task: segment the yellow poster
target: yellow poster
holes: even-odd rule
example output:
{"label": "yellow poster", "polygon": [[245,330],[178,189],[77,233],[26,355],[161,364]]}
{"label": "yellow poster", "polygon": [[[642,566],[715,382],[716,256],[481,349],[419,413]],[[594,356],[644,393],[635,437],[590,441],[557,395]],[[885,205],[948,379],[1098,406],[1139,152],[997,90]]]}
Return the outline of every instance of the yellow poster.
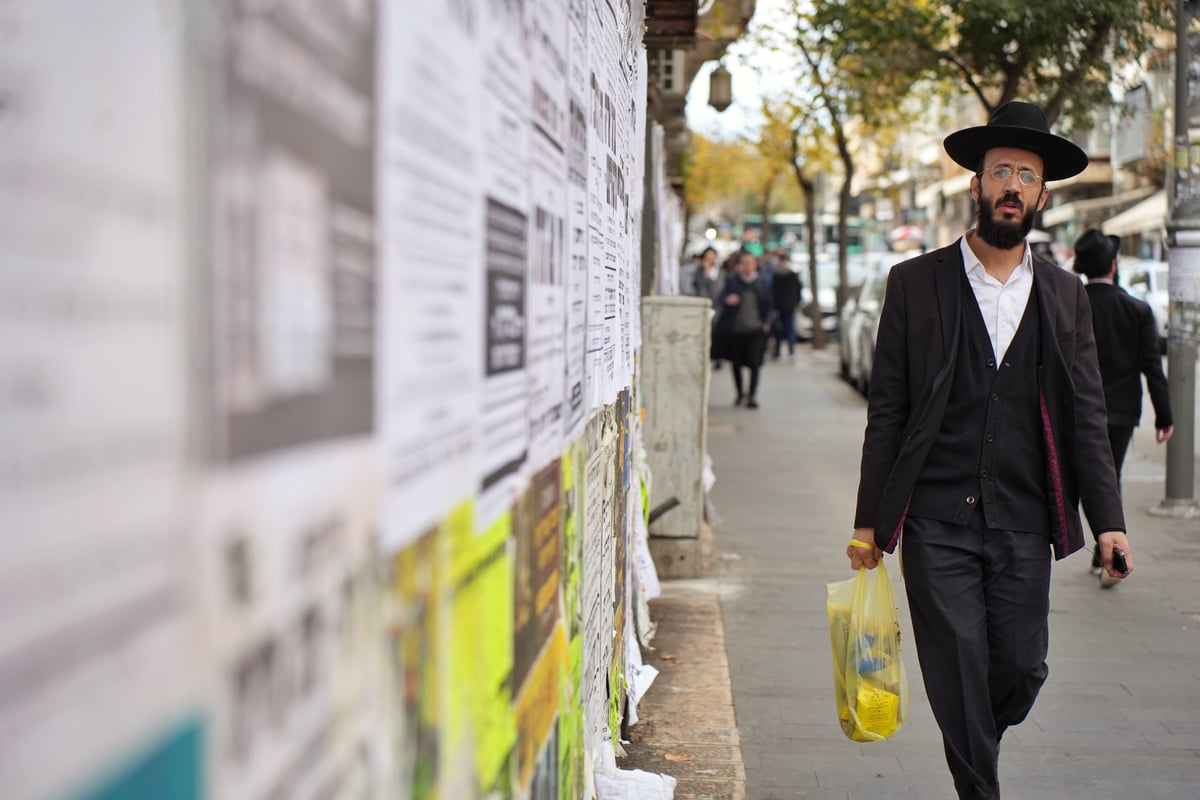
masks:
{"label": "yellow poster", "polygon": [[511,681],[514,693],[519,693],[537,657],[543,650],[560,617],[561,549],[561,467],[558,459],[532,477],[530,485],[518,502],[513,517],[515,547],[514,566],[514,666]]}
{"label": "yellow poster", "polygon": [[516,701],[516,715],[518,735],[517,746],[517,761],[519,785],[522,789],[528,786],[537,758],[549,736],[558,710],[560,680],[565,665],[566,641],[563,626],[556,625],[548,643],[537,659]]}
{"label": "yellow poster", "polygon": [[451,634],[448,727],[452,744],[451,759],[458,768],[468,765],[474,772],[477,792],[488,793],[499,785],[516,738],[509,678],[512,668],[513,624],[513,577],[508,548],[511,529],[511,512],[505,512],[481,534],[474,534],[471,514],[460,514],[447,521],[446,530],[450,544],[450,557],[453,584]]}

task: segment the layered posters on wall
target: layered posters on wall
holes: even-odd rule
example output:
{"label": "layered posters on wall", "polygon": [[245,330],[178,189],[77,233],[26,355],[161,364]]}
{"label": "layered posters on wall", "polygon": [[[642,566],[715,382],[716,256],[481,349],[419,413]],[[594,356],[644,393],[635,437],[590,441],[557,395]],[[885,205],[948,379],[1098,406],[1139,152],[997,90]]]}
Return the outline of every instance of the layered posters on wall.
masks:
{"label": "layered posters on wall", "polygon": [[611,401],[617,387],[617,280],[625,210],[625,176],[620,164],[623,127],[618,108],[619,80],[615,77],[620,37],[619,21],[611,4],[605,0],[589,0],[587,23],[588,48],[588,196],[587,387],[589,408],[595,409]]}
{"label": "layered posters on wall", "polygon": [[612,541],[611,601],[612,605],[612,647],[609,665],[610,687],[608,699],[609,730],[615,741],[619,733],[622,701],[629,676],[626,669],[626,656],[630,582],[629,577],[630,554],[629,539],[628,498],[630,483],[630,458],[632,439],[629,428],[631,391],[627,389],[621,391],[613,407],[612,428],[612,477],[610,506],[612,510],[610,527],[606,532]]}
{"label": "layered posters on wall", "polygon": [[0,794],[20,798],[105,797],[121,786],[141,786],[153,774],[163,800],[188,800],[199,796],[205,734],[197,698],[202,654],[185,508],[185,448],[187,429],[185,211],[182,101],[184,43],[182,9],[172,3],[133,0],[117,5],[17,0],[0,5],[0,429],[0,706]]}
{"label": "layered posters on wall", "polygon": [[375,445],[375,23],[373,3],[255,3],[227,0],[218,5],[212,98],[204,120],[210,125],[211,231],[207,332],[212,367],[207,416],[210,446],[200,497],[203,576],[215,665],[211,794],[228,800],[308,796],[329,785],[366,797],[377,795],[389,767],[382,704],[370,702],[370,688],[380,683],[384,641],[373,613],[372,549],[378,524],[379,482]]}
{"label": "layered posters on wall", "polygon": [[[414,4],[384,3],[380,5],[378,73],[379,94],[377,188],[379,207],[378,249],[380,265],[378,347],[380,354],[377,413],[386,495],[382,537],[385,550],[396,550],[445,516],[451,508],[476,493],[481,386],[484,380],[484,211],[481,113],[483,63],[480,55],[481,11],[469,4],[432,0]],[[520,329],[523,316],[518,279],[496,310],[500,328],[506,318]],[[499,359],[507,342],[516,349],[508,355],[519,361],[522,338],[495,331]],[[515,367],[497,359],[497,376],[511,376]],[[519,443],[506,449],[503,463],[510,463],[523,448]],[[552,235],[554,225],[543,219],[545,229]]]}
{"label": "layered posters on wall", "polygon": [[615,553],[612,533],[614,524],[613,491],[616,438],[613,409],[607,406],[589,420],[585,437],[587,448],[584,458],[583,494],[584,498],[582,554],[584,566],[581,584],[581,609],[583,616],[582,693],[584,720],[584,754],[598,753],[603,743],[610,740],[612,732],[609,726],[609,682],[614,646],[613,626]]}
{"label": "layered posters on wall", "polygon": [[633,205],[640,180],[638,155],[644,147],[638,135],[637,98],[639,80],[644,95],[644,69],[640,80],[638,71],[642,25],[641,5],[626,1],[590,0],[587,25],[589,69],[588,144],[588,190],[587,393],[591,409],[611,402],[619,390],[628,384],[632,370],[633,340],[630,316],[638,310],[636,299],[641,293],[636,271],[640,253],[640,217]]}
{"label": "layered posters on wall", "polygon": [[642,206],[644,195],[645,146],[646,136],[646,90],[647,70],[646,51],[642,45],[643,17],[643,3],[630,3],[626,5],[628,22],[623,31],[620,53],[620,75],[624,83],[628,104],[624,106],[629,131],[625,160],[627,201],[626,205],[624,257],[619,261],[618,282],[618,301],[620,305],[618,317],[619,353],[617,390],[630,386],[633,379],[635,353],[641,344],[640,316],[642,240]]}

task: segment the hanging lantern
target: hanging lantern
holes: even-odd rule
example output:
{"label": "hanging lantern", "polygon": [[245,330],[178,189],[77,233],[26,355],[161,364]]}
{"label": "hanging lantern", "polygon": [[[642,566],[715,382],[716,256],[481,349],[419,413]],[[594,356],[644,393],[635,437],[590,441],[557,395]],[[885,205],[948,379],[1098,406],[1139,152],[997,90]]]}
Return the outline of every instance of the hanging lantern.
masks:
{"label": "hanging lantern", "polygon": [[710,73],[710,80],[708,104],[719,112],[726,110],[732,104],[732,77],[729,71],[725,69],[724,65],[719,63],[717,67]]}

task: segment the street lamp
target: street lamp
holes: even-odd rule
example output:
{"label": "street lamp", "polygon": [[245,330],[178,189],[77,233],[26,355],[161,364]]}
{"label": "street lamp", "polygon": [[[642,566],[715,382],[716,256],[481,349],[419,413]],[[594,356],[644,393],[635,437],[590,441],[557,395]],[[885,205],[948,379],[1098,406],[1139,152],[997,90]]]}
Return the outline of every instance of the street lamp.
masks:
{"label": "street lamp", "polygon": [[718,63],[717,67],[710,73],[710,80],[708,104],[720,113],[725,110],[732,104],[732,76],[722,63]]}

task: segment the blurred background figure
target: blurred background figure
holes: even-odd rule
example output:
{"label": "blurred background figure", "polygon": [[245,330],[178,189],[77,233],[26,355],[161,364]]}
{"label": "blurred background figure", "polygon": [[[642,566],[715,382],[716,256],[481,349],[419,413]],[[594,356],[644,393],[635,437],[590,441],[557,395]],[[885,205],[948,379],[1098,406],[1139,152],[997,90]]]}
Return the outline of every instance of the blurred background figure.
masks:
{"label": "blurred background figure", "polygon": [[796,313],[801,297],[802,285],[799,275],[792,269],[789,256],[785,251],[776,256],[771,291],[775,322],[773,328],[774,349],[773,356],[776,361],[782,357],[782,348],[785,341],[788,347],[788,360],[794,361],[796,334]]}
{"label": "blurred background figure", "polygon": [[711,300],[715,297],[720,285],[719,279],[720,271],[717,265],[717,254],[715,249],[707,246],[694,260],[694,269],[688,286],[692,295],[699,297],[705,297]]}
{"label": "blurred background figure", "polygon": [[[713,356],[731,361],[736,396],[735,405],[758,409],[756,397],[761,367],[773,314],[770,291],[758,273],[757,258],[752,254],[744,251],[739,254],[736,271],[728,277],[717,300],[718,314],[713,336]],[[745,367],[749,372],[749,386],[744,386],[742,371]]]}

